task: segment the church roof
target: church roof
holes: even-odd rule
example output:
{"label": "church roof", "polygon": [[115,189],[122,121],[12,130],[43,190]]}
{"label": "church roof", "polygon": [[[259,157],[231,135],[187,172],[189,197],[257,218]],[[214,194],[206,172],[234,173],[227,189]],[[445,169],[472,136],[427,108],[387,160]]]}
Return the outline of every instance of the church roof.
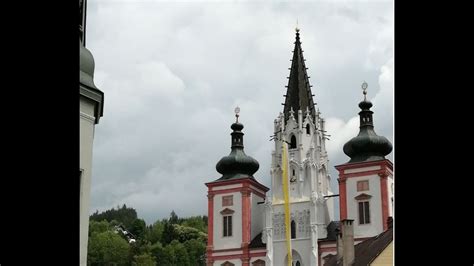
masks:
{"label": "church roof", "polygon": [[315,109],[313,99],[313,95],[311,91],[311,86],[309,82],[309,77],[307,73],[307,69],[303,55],[299,34],[299,29],[296,29],[296,37],[295,44],[290,72],[286,95],[283,95],[286,97],[284,105],[284,120],[287,121],[290,115],[290,111],[293,110],[295,119],[298,119],[298,110],[305,112],[308,108],[314,121],[315,117]]}
{"label": "church roof", "polygon": [[[390,226],[388,230],[385,231],[378,235],[361,242],[354,246],[354,266],[364,266],[368,265],[379,256],[382,251],[393,241],[393,227]],[[324,266],[336,266],[343,265],[342,260],[337,261],[337,256],[333,255],[335,256],[328,257],[326,263],[324,263]]]}
{"label": "church roof", "polygon": [[250,242],[249,247],[250,248],[265,248],[266,246],[266,244],[262,242],[262,236],[263,230],[262,232],[255,236],[253,240]]}

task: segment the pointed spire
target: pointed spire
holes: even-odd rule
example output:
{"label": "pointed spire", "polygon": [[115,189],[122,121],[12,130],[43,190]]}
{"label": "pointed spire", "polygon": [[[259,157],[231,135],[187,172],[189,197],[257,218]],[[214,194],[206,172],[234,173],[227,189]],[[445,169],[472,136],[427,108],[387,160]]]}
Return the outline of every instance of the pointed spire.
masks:
{"label": "pointed spire", "polygon": [[[295,46],[293,52],[292,64],[290,70],[290,74],[288,78],[288,83],[283,112],[285,117],[285,124],[290,116],[290,110],[305,110],[308,108],[313,119],[315,118],[315,110],[314,106],[313,95],[311,91],[311,87],[307,73],[300,40],[300,30],[297,26],[296,29]],[[296,112],[294,116],[298,120],[298,113]]]}

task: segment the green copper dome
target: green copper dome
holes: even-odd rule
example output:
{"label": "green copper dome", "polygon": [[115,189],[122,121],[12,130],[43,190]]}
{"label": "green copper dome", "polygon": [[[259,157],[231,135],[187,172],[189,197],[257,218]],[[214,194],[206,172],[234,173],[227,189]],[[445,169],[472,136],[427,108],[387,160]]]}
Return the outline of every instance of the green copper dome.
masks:
{"label": "green copper dome", "polygon": [[232,124],[231,129],[233,129],[231,140],[232,141],[231,152],[229,155],[224,157],[217,163],[216,168],[218,172],[222,174],[222,177],[218,180],[225,180],[230,179],[243,178],[248,177],[253,178],[253,174],[259,169],[259,165],[258,161],[251,157],[245,154],[244,150],[243,141],[243,135],[244,135],[241,131],[244,127],[241,123],[235,122],[237,123]]}
{"label": "green copper dome", "polygon": [[343,148],[344,153],[352,159],[348,163],[359,162],[372,161],[385,159],[385,156],[389,154],[392,150],[392,145],[388,139],[382,136],[379,136],[375,133],[374,128],[372,115],[373,113],[370,109],[373,104],[369,101],[365,100],[359,103],[359,107],[362,109],[359,113],[360,119],[360,130],[358,135],[346,143]]}

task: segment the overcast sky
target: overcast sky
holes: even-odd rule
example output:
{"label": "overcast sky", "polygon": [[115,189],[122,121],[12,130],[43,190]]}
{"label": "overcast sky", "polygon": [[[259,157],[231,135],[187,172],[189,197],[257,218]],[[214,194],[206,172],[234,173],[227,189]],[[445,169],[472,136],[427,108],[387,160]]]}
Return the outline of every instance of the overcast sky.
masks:
{"label": "overcast sky", "polygon": [[91,213],[97,210],[101,211],[124,204],[136,209],[139,216],[149,224],[168,216],[172,209],[180,216],[207,215],[207,187],[203,184],[221,177],[215,169],[216,163],[230,152],[230,126],[235,120],[233,110],[238,105],[241,110],[239,121],[243,122],[245,152],[259,161],[260,167],[255,176],[259,182],[270,187],[271,152],[274,144],[268,140],[273,128],[273,121],[283,109],[282,103],[294,46],[296,20],[298,20],[302,45],[315,100],[326,122],[327,130],[331,137],[327,145],[334,193],[338,193],[337,184],[337,172],[333,167],[349,160],[342,150],[343,144],[358,133],[358,104],[363,98],[360,86],[364,79],[368,84],[368,97],[373,103],[375,131],[393,141],[393,1],[387,1],[214,1],[189,1],[185,2],[88,0],[86,45],[95,57],[95,83],[105,94],[104,116],[96,126],[94,142],[91,199]]}

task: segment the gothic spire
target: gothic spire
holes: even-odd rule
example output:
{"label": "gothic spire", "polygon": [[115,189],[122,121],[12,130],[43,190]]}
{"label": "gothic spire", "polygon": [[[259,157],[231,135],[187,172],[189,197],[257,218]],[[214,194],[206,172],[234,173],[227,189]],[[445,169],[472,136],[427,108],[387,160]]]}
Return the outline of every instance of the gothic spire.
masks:
{"label": "gothic spire", "polygon": [[298,119],[298,110],[302,110],[304,112],[308,108],[313,119],[315,119],[315,109],[313,99],[313,95],[311,91],[311,86],[309,82],[309,77],[306,70],[305,61],[303,57],[303,52],[301,45],[299,34],[300,29],[296,28],[296,37],[295,44],[290,72],[286,95],[283,95],[286,97],[284,105],[284,114],[285,124],[290,115],[290,111],[292,108],[295,112],[295,119]]}

